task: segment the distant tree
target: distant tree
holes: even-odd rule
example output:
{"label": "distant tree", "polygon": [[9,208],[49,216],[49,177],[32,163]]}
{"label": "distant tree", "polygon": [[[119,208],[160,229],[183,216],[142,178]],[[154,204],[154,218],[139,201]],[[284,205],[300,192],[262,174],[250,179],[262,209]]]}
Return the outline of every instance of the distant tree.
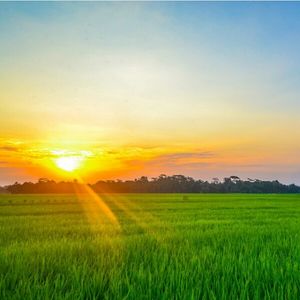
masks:
{"label": "distant tree", "polygon": [[0,194],[6,194],[10,192],[4,187],[0,187]]}
{"label": "distant tree", "polygon": [[236,183],[242,180],[237,176],[231,176],[228,178],[232,181],[230,182]]}
{"label": "distant tree", "polygon": [[50,180],[46,178],[40,178],[38,181],[38,183],[48,183]]}
{"label": "distant tree", "polygon": [[[93,184],[88,185],[96,192],[102,193],[105,192],[132,193],[300,193],[300,187],[294,184],[289,185],[285,185],[276,180],[272,181],[251,180],[243,181],[237,176],[225,177],[222,183],[215,176],[211,183],[207,181],[198,180],[182,175],[178,175],[168,176],[162,173],[159,177],[150,179],[150,181],[145,175],[137,179],[124,181],[120,180],[101,180]],[[21,184],[16,182],[12,185],[7,186],[6,190],[11,193],[74,193],[80,184],[76,180],[69,182],[57,182],[44,178],[40,178],[37,183],[27,182]]]}
{"label": "distant tree", "polygon": [[148,178],[146,176],[142,176],[141,178],[140,176],[139,182],[144,183],[148,183]]}
{"label": "distant tree", "polygon": [[213,178],[212,179],[212,183],[215,184],[219,184],[220,182],[219,178],[215,177]]}

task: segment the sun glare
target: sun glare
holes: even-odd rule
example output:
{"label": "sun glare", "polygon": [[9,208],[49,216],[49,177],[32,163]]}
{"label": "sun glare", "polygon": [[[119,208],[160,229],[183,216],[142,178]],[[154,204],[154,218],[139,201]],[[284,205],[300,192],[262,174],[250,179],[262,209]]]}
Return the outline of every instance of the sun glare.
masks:
{"label": "sun glare", "polygon": [[61,157],[56,159],[55,162],[57,166],[58,167],[63,170],[68,171],[66,172],[71,172],[79,168],[82,159],[79,157],[69,156],[65,156],[67,157]]}

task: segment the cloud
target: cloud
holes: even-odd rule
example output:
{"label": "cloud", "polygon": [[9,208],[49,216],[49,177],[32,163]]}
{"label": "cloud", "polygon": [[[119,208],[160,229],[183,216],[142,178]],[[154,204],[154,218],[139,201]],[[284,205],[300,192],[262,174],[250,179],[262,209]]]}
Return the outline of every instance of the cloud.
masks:
{"label": "cloud", "polygon": [[202,152],[187,152],[173,153],[161,155],[159,158],[165,160],[174,161],[179,162],[185,160],[195,159],[197,160],[207,158],[211,158],[215,156],[215,153],[214,153],[210,151],[204,151]]}
{"label": "cloud", "polygon": [[191,167],[200,166],[205,164],[206,165],[209,163],[206,161],[216,156],[214,152],[208,151],[197,151],[195,152],[181,152],[175,153],[163,154],[153,159],[153,160],[152,164],[156,164],[163,165],[169,167],[174,167],[178,166],[183,167],[183,166],[187,167]]}
{"label": "cloud", "polygon": [[21,144],[3,143],[5,144],[0,145],[0,153],[3,152],[11,152],[14,157],[23,156],[21,157],[30,158],[43,158],[49,155],[49,151],[45,151],[44,149],[39,150],[34,147],[28,147],[30,146],[23,143]]}
{"label": "cloud", "polygon": [[0,146],[0,151],[4,151],[17,152],[19,151],[19,148],[15,146],[7,145],[2,145],[4,146]]}
{"label": "cloud", "polygon": [[148,170],[155,170],[158,172],[164,172],[168,171],[177,172],[187,169],[188,170],[193,170],[209,166],[214,162],[210,160],[216,156],[215,152],[207,151],[197,151],[193,152],[180,152],[170,153],[158,155],[155,157],[149,158],[145,160],[141,159],[129,159],[125,162],[132,167],[133,166],[139,167]]}

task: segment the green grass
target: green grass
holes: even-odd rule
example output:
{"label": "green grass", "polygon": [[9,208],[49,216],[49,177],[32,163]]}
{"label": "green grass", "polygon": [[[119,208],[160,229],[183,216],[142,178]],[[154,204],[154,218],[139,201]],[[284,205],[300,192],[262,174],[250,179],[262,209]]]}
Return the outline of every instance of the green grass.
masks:
{"label": "green grass", "polygon": [[101,210],[96,200],[79,199],[71,195],[0,195],[0,299],[265,299],[300,299],[300,195],[189,195],[185,197],[178,194],[132,194],[130,195],[106,195],[101,197],[117,217],[120,226],[112,224]]}

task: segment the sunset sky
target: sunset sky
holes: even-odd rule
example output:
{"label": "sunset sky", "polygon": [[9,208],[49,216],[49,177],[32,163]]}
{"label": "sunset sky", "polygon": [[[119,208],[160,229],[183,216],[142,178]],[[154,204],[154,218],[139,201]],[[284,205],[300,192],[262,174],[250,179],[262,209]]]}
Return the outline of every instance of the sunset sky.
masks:
{"label": "sunset sky", "polygon": [[[277,179],[285,183],[300,183],[300,3],[220,3],[172,2],[132,3],[101,3],[89,2],[15,3],[1,2],[0,10],[0,185],[46,177],[58,180],[72,179],[76,175],[91,183],[99,179],[134,178],[143,175],[151,177],[161,174],[182,174],[204,179],[236,175],[244,178]],[[75,173],[59,167],[65,158],[71,158],[78,168]]]}

